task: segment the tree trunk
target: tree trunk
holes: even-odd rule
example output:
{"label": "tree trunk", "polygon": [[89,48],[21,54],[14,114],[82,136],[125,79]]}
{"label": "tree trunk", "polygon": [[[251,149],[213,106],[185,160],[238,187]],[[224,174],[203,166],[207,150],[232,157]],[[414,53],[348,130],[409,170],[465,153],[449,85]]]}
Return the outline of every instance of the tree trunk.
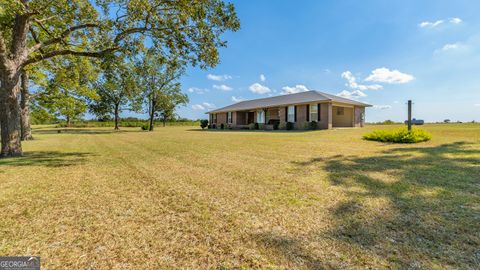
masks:
{"label": "tree trunk", "polygon": [[30,100],[29,91],[29,79],[28,75],[26,71],[23,71],[21,77],[21,88],[20,86],[21,96],[20,106],[21,112],[21,140],[32,140],[33,138],[31,130],[30,122],[29,107]]}
{"label": "tree trunk", "polygon": [[156,104],[155,98],[153,98],[151,102],[150,119],[149,131],[153,131],[154,129],[154,117]]}
{"label": "tree trunk", "polygon": [[119,130],[119,104],[117,104],[119,103],[115,104],[115,110],[114,114],[115,122],[115,128],[113,129],[118,130]]}
{"label": "tree trunk", "polygon": [[71,121],[70,116],[67,115],[66,118],[66,126],[69,127],[71,126]]}
{"label": "tree trunk", "polygon": [[167,126],[166,125],[166,119],[164,116],[163,121],[163,127]]}
{"label": "tree trunk", "polygon": [[[16,15],[14,20],[10,45],[10,51],[7,50],[3,34],[0,32],[0,118],[1,140],[1,146],[0,157],[22,156],[21,137],[21,122],[20,117],[21,113],[17,95],[19,90],[20,72],[20,65],[28,56],[26,48],[27,44],[27,35],[29,27],[29,20],[30,14],[25,13],[21,15]],[[21,1],[24,5],[28,3]]]}
{"label": "tree trunk", "polygon": [[20,117],[20,109],[17,97],[18,87],[18,78],[14,84],[10,83],[5,80],[2,80],[2,86],[0,89],[0,118],[1,140],[1,148],[0,157],[7,157],[22,156],[21,138]]}

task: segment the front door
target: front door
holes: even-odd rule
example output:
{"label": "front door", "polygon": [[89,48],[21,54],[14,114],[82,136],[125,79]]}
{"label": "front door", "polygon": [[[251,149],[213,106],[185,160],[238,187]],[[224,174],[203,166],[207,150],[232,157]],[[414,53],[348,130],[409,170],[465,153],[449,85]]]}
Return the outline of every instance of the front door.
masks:
{"label": "front door", "polygon": [[253,118],[255,117],[254,112],[248,112],[247,115],[248,113],[247,118],[248,119],[247,124],[249,124],[254,123],[255,119]]}

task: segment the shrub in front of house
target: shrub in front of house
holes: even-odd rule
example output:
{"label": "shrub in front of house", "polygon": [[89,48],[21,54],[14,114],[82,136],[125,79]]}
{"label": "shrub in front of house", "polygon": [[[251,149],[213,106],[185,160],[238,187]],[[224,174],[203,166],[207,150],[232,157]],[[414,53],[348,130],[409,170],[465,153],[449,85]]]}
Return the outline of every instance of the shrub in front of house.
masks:
{"label": "shrub in front of house", "polygon": [[280,123],[279,128],[281,130],[285,130],[286,128],[286,123]]}
{"label": "shrub in front of house", "polygon": [[249,129],[252,130],[256,129],[255,128],[255,123],[250,123],[249,125]]}
{"label": "shrub in front of house", "polygon": [[309,126],[309,122],[303,122],[302,127],[304,130],[309,130],[310,129]]}
{"label": "shrub in front of house", "polygon": [[224,130],[225,126],[224,123],[221,123],[220,125],[220,129],[223,130]]}
{"label": "shrub in front of house", "polygon": [[209,121],[205,119],[203,120],[201,120],[200,123],[201,128],[204,129],[208,126]]}
{"label": "shrub in front of house", "polygon": [[278,130],[279,128],[279,123],[277,122],[273,124],[273,130]]}
{"label": "shrub in front of house", "polygon": [[287,122],[286,125],[286,130],[293,130],[294,128],[294,123],[290,122]]}
{"label": "shrub in front of house", "polygon": [[254,129],[257,130],[259,129],[259,124],[258,123],[254,123]]}
{"label": "shrub in front of house", "polygon": [[212,129],[216,129],[217,128],[216,124],[212,124]]}
{"label": "shrub in front of house", "polygon": [[207,129],[212,129],[212,125],[209,124],[207,127]]}
{"label": "shrub in front of house", "polygon": [[413,128],[410,132],[405,128],[399,128],[401,129],[380,130],[376,130],[369,133],[363,136],[363,139],[368,140],[379,141],[383,142],[404,143],[415,143],[427,141],[433,138],[431,134],[421,129]]}
{"label": "shrub in front of house", "polygon": [[309,129],[312,130],[316,130],[317,128],[317,123],[316,121],[313,121],[309,122]]}

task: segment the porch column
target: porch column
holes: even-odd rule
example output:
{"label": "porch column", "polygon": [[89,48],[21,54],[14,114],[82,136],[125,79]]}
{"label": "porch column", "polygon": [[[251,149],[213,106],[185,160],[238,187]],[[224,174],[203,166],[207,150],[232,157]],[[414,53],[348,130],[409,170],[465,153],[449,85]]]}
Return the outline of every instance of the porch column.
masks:
{"label": "porch column", "polygon": [[332,129],[333,125],[333,108],[332,103],[328,103],[328,129]]}
{"label": "porch column", "polygon": [[355,122],[356,108],[357,107],[353,106],[352,111],[352,127],[356,127]]}

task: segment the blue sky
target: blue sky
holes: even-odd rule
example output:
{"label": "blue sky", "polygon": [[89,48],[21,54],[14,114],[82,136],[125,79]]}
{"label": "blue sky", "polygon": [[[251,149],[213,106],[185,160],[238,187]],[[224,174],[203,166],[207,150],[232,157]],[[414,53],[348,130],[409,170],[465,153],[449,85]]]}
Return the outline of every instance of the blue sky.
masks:
{"label": "blue sky", "polygon": [[192,67],[182,80],[183,91],[189,95],[190,103],[177,111],[180,116],[191,118],[204,118],[207,110],[228,105],[238,100],[258,98],[309,89],[348,96],[375,105],[366,112],[367,121],[404,120],[406,116],[406,101],[411,98],[414,102],[414,117],[428,121],[441,121],[445,119],[468,121],[480,121],[480,20],[480,1],[457,0],[453,1],[382,1],[378,0],[284,1],[272,0],[250,1],[234,1],[241,24],[241,31],[224,35],[229,47],[221,49],[221,63],[213,69],[207,70]]}

